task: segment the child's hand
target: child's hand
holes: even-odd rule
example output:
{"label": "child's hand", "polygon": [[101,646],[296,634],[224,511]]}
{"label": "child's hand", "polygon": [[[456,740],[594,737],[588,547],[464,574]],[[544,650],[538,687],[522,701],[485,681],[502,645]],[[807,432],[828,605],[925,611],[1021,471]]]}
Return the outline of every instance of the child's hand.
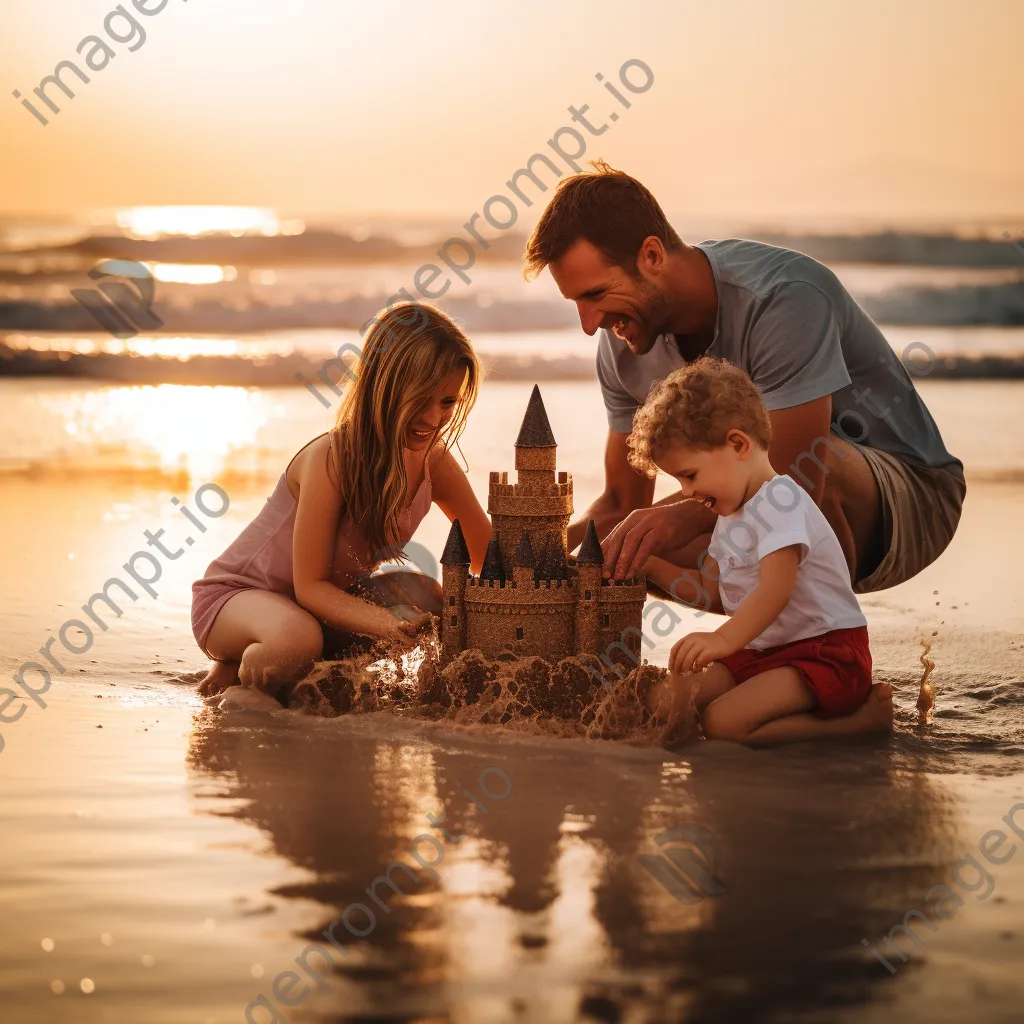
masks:
{"label": "child's hand", "polygon": [[700,671],[712,662],[734,653],[734,647],[718,632],[696,632],[687,635],[675,644],[670,655],[669,664],[670,671],[677,674]]}

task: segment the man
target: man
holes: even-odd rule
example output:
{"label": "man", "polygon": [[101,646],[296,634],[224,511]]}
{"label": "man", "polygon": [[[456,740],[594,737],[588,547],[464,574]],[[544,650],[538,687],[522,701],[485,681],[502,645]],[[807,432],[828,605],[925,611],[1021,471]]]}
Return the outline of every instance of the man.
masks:
{"label": "man", "polygon": [[594,170],[563,179],[535,229],[526,249],[527,273],[535,275],[547,266],[564,297],[576,303],[584,332],[598,334],[597,370],[608,418],[604,492],[569,530],[570,550],[582,541],[587,520],[593,517],[603,541],[606,574],[620,579],[640,571],[681,601],[680,579],[701,583],[692,573],[706,550],[716,516],[703,505],[674,495],[653,507],[654,481],[635,472],[628,463],[628,438],[634,414],[654,381],[703,354],[721,357],[744,369],[760,390],[771,419],[770,461],[777,472],[790,474],[812,495],[838,536],[857,592],[882,591],[916,575],[945,550],[958,524],[966,489],[961,462],[950,455],[909,374],[878,328],[828,268],[801,253],[750,241],[730,239],[685,245],[667,221],[657,201],[639,181],[598,161]]}

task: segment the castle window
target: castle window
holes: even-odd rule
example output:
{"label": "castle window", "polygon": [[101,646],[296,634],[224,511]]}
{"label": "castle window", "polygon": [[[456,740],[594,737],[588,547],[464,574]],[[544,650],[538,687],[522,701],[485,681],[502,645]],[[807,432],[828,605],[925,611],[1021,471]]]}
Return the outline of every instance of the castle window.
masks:
{"label": "castle window", "polygon": [[589,601],[592,597],[592,591],[590,590],[586,590],[585,593],[585,599]]}
{"label": "castle window", "polygon": [[524,633],[523,627],[516,627],[516,640],[522,640]]}
{"label": "castle window", "polygon": [[457,615],[452,615],[450,618],[450,626],[456,626],[458,621]]}
{"label": "castle window", "polygon": [[607,628],[610,624],[610,618],[609,614],[604,614],[602,617],[602,626]]}
{"label": "castle window", "polygon": [[456,600],[455,596],[449,596],[449,601],[448,599],[449,606],[453,606],[456,604]]}

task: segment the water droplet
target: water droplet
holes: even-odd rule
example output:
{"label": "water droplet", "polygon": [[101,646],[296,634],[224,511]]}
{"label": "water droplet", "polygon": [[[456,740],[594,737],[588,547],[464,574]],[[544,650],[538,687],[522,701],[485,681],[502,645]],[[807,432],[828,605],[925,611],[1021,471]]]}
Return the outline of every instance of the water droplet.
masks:
{"label": "water droplet", "polygon": [[261,978],[264,974],[264,968],[259,964],[254,964],[251,968],[251,973],[254,978]]}
{"label": "water droplet", "polygon": [[154,966],[156,961],[152,955],[148,954],[141,955],[141,962],[142,966],[149,968]]}
{"label": "water droplet", "polygon": [[90,978],[83,978],[80,983],[81,991],[85,994],[92,994],[95,990],[95,984]]}
{"label": "water droplet", "polygon": [[100,937],[101,943],[105,946],[112,946],[114,941],[112,936],[107,933],[103,933]]}
{"label": "water droplet", "polygon": [[55,944],[53,940],[49,938],[44,938],[41,943],[42,949],[47,952],[51,952],[55,949]]}
{"label": "water droplet", "polygon": [[63,982],[55,979],[51,983],[50,987],[52,992],[57,995],[63,994],[65,990],[65,986]]}

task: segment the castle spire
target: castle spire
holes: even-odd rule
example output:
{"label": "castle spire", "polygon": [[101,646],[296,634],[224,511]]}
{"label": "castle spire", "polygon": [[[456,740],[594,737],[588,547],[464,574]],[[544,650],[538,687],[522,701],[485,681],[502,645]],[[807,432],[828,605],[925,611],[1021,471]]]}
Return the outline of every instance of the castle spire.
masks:
{"label": "castle spire", "polygon": [[498,532],[494,532],[489,542],[479,579],[484,580],[494,580],[504,582],[507,578],[500,546],[500,540]]}
{"label": "castle spire", "polygon": [[529,534],[524,530],[521,535],[521,539],[515,553],[513,561],[515,567],[519,567],[531,569],[535,569],[536,565],[535,557]]}
{"label": "castle spire", "polygon": [[440,559],[441,566],[449,565],[453,566],[464,565],[469,565],[471,561],[459,520],[455,519],[452,523],[446,544]]}
{"label": "castle spire", "polygon": [[559,580],[567,578],[565,557],[560,540],[554,532],[549,533],[535,573],[535,580]]}
{"label": "castle spire", "polygon": [[603,565],[603,554],[596,530],[594,519],[590,519],[585,536],[580,548],[576,561],[576,565]]}
{"label": "castle spire", "polygon": [[540,448],[555,447],[556,444],[540,392],[539,387],[535,384],[533,388],[519,434],[515,443],[515,447],[532,448]]}

